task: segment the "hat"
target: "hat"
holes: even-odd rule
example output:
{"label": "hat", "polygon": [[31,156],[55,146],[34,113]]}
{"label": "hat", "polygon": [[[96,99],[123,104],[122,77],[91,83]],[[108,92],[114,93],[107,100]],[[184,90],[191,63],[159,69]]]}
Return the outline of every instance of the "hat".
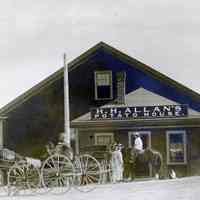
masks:
{"label": "hat", "polygon": [[117,146],[118,147],[121,149],[125,148],[124,147],[120,142]]}
{"label": "hat", "polygon": [[139,138],[140,134],[139,132],[134,132],[133,134],[134,136],[138,136]]}
{"label": "hat", "polygon": [[118,143],[113,143],[112,145],[111,143],[110,149],[113,150],[116,148],[117,144]]}

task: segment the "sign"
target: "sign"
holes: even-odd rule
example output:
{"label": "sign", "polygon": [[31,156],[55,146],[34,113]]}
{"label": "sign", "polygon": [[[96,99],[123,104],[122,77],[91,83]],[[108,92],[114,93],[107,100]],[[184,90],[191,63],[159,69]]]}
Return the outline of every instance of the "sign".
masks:
{"label": "sign", "polygon": [[114,107],[92,108],[91,111],[91,119],[94,120],[110,119],[115,120],[128,119],[147,118],[157,118],[176,117],[183,117],[188,115],[188,110],[187,105],[163,105],[161,106],[150,106],[130,107],[125,107],[127,106],[121,107]]}

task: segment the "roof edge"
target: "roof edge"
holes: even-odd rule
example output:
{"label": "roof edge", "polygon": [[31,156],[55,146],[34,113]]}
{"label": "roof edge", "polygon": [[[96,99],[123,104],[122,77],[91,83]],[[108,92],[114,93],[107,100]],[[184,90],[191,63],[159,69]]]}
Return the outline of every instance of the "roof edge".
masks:
{"label": "roof edge", "polygon": [[0,109],[0,117],[4,117],[11,111],[20,105],[21,105],[26,101],[32,97],[32,96],[37,94],[42,90],[53,83],[53,82],[57,80],[63,75],[64,69],[65,68],[61,68],[51,75],[44,79],[40,82],[25,92],[20,95],[9,103],[4,106]]}
{"label": "roof edge", "polygon": [[147,73],[152,76],[155,77],[162,82],[164,82],[175,87],[180,91],[180,90],[183,91],[190,96],[195,100],[200,101],[200,94],[186,86],[173,79],[162,73],[157,70],[153,69],[151,66],[147,65],[140,61],[128,55],[109,45],[101,41],[97,44],[79,56],[70,62],[69,63],[68,65],[70,70],[72,70],[77,67],[83,62],[91,55],[98,49],[102,48],[107,52],[111,53],[114,56],[132,66]]}

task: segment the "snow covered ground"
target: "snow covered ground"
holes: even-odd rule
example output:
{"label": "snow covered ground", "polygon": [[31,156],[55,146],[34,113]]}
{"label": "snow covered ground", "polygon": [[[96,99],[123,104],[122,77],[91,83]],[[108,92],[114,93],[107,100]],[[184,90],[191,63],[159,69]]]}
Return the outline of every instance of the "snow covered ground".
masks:
{"label": "snow covered ground", "polygon": [[20,200],[26,199],[33,200],[67,200],[65,199],[74,200],[132,200],[200,200],[200,177],[188,177],[186,178],[182,178],[171,180],[160,180],[142,181],[138,181],[126,183],[108,184],[100,185],[94,190],[88,193],[82,193],[78,191],[73,188],[70,191],[63,195],[54,195],[50,194],[33,196],[27,196],[1,197],[2,199],[7,200],[7,199]]}

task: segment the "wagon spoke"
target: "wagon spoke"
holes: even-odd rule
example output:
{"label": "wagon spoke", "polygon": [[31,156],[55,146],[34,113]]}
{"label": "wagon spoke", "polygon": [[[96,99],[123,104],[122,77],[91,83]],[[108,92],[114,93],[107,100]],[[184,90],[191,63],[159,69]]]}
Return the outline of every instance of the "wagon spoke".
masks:
{"label": "wagon spoke", "polygon": [[86,176],[83,176],[83,184],[87,184],[88,183],[87,180]]}
{"label": "wagon spoke", "polygon": [[94,180],[93,180],[91,176],[88,175],[87,178],[88,182],[93,183]]}
{"label": "wagon spoke", "polygon": [[54,160],[54,158],[53,160],[51,156],[51,158],[52,162],[54,167],[56,167]]}
{"label": "wagon spoke", "polygon": [[98,178],[94,176],[89,175],[87,176],[96,181],[100,180]]}
{"label": "wagon spoke", "polygon": [[88,163],[88,157],[86,157],[85,166],[84,165],[85,169],[87,169]]}
{"label": "wagon spoke", "polygon": [[52,165],[51,165],[47,162],[46,164],[51,168],[53,168]]}
{"label": "wagon spoke", "polygon": [[65,178],[64,177],[60,177],[60,181],[62,184],[63,186],[64,184]]}
{"label": "wagon spoke", "polygon": [[59,167],[60,164],[59,157],[58,155],[58,162],[57,160],[58,164],[58,174],[60,170],[60,165]]}

